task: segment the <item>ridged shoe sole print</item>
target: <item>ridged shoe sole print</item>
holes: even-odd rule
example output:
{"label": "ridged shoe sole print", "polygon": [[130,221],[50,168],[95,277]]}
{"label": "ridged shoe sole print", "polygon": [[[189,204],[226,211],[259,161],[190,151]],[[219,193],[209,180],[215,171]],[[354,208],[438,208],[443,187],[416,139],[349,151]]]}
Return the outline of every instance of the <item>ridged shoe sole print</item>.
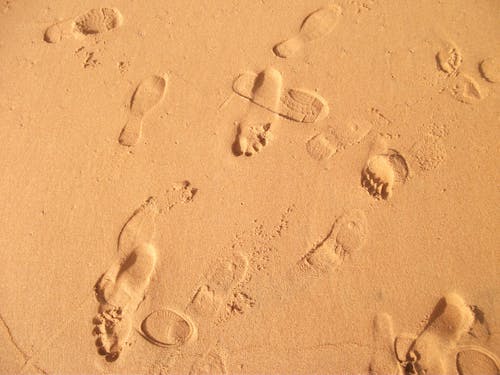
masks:
{"label": "ridged shoe sole print", "polygon": [[98,35],[115,29],[119,27],[123,24],[123,18],[119,10],[115,8],[95,8],[75,18],[56,23],[45,30],[44,39],[47,43],[57,43],[64,39],[71,37],[79,39],[92,35]]}
{"label": "ridged shoe sole print", "polygon": [[319,121],[327,116],[329,112],[328,102],[318,94],[307,89],[289,88],[284,88],[283,92],[280,96],[279,104],[277,108],[272,107],[274,103],[269,103],[259,97],[253,96],[253,91],[256,86],[257,74],[253,72],[245,72],[236,78],[233,84],[233,91],[239,95],[246,98],[263,107],[287,119],[299,122],[310,123]]}

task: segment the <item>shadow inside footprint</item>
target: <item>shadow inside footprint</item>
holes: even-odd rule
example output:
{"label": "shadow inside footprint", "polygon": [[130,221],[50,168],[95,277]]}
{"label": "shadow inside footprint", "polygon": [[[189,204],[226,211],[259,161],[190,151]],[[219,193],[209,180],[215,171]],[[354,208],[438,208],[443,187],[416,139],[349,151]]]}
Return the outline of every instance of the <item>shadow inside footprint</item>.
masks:
{"label": "shadow inside footprint", "polygon": [[150,244],[146,243],[136,247],[127,257],[118,259],[99,280],[95,287],[96,297],[99,302],[98,315],[93,319],[94,326],[93,335],[95,336],[99,354],[104,355],[107,361],[115,361],[120,355],[130,336],[132,329],[132,319],[136,309],[144,298],[145,292],[150,282],[151,276],[155,267],[157,258],[156,249]]}

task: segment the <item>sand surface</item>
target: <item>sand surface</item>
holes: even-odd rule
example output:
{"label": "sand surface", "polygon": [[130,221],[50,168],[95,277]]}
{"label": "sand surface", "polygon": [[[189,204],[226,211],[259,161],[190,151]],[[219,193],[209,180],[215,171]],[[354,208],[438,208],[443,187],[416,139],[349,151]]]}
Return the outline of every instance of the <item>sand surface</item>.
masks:
{"label": "sand surface", "polygon": [[0,0],[0,166],[1,170],[0,373],[49,374],[461,374],[498,374],[500,353],[499,190],[500,60],[500,2],[496,0],[390,0],[158,1],[46,1]]}

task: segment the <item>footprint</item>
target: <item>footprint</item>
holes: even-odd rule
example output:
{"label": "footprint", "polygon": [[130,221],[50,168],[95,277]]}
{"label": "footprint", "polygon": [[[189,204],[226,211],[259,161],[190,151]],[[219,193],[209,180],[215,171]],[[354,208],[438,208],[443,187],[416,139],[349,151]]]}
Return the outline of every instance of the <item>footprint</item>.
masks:
{"label": "footprint", "polygon": [[115,361],[120,355],[124,347],[128,342],[132,327],[132,318],[135,311],[143,299],[156,264],[157,256],[156,249],[150,244],[145,243],[137,247],[124,259],[119,258],[101,278],[96,286],[96,294],[100,303],[99,312],[94,321],[97,338],[96,343],[99,349],[99,353],[105,356],[108,361]]}
{"label": "footprint", "polygon": [[460,102],[468,104],[472,104],[484,98],[483,97],[480,87],[476,81],[471,77],[465,74],[460,73],[455,77],[453,77],[449,90],[453,98]]}
{"label": "footprint", "polygon": [[474,321],[474,315],[470,307],[466,305],[461,296],[451,293],[440,300],[431,316],[430,321],[424,330],[417,338],[411,347],[408,354],[409,364],[415,374],[446,374],[450,373],[452,356],[459,340],[471,327]]}
{"label": "footprint", "polygon": [[401,368],[394,353],[394,343],[395,339],[394,334],[392,318],[387,313],[381,313],[376,315],[373,324],[373,336],[375,349],[370,362],[370,374],[377,375],[377,374],[398,375],[402,374]]}
{"label": "footprint", "polygon": [[453,43],[450,42],[440,50],[438,52],[436,55],[436,61],[439,69],[446,73],[450,75],[458,71],[463,59],[461,52],[458,49]]}
{"label": "footprint", "polygon": [[165,201],[162,205],[165,209],[169,210],[181,203],[188,203],[192,201],[197,193],[199,189],[193,187],[189,181],[186,180],[181,182],[175,183],[166,191],[165,197]]}
{"label": "footprint", "polygon": [[500,369],[498,359],[491,354],[478,350],[469,349],[461,351],[457,354],[456,364],[459,375],[500,375]]}
{"label": "footprint", "polygon": [[341,151],[350,146],[360,143],[370,131],[373,126],[371,122],[363,119],[350,119],[350,120],[336,124],[336,126],[329,126],[324,132],[317,134],[307,141],[306,146],[306,150],[313,159],[319,161],[328,159],[338,152]]}
{"label": "footprint", "polygon": [[123,128],[119,137],[120,144],[130,147],[138,143],[141,136],[142,130],[142,124],[144,116],[155,106],[159,103],[165,94],[167,83],[167,79],[161,76],[153,75],[143,80],[137,87],[131,99],[129,119]]}
{"label": "footprint", "polygon": [[281,116],[294,121],[308,123],[312,123],[320,120],[326,117],[330,111],[326,100],[316,93],[305,89],[285,88],[281,95],[277,110],[261,97],[254,97],[253,90],[257,83],[257,75],[253,72],[245,72],[236,78],[233,84],[233,91],[239,95],[244,97],[265,108],[280,115]]}
{"label": "footprint", "polygon": [[[361,184],[375,199],[388,199],[392,196],[395,183],[405,183],[409,174],[409,169],[405,158],[397,151],[393,149],[387,149],[387,151],[382,151],[375,152],[368,159],[361,173]],[[380,147],[377,144],[376,148]]]}
{"label": "footprint", "polygon": [[179,346],[183,345],[189,341],[196,338],[196,330],[190,319],[175,311],[168,309],[154,311],[146,317],[142,323],[141,328],[144,337],[154,345],[166,347],[171,346]]}
{"label": "footprint", "polygon": [[156,222],[158,211],[156,200],[152,197],[150,197],[137,209],[127,221],[121,230],[118,241],[118,253],[122,256],[127,256],[130,252],[141,244],[151,242],[155,232]]}
{"label": "footprint", "polygon": [[298,265],[309,267],[322,272],[332,271],[339,267],[343,262],[346,256],[358,251],[363,245],[366,240],[368,231],[366,215],[362,210],[357,209],[353,209],[339,217],[335,222],[330,232],[322,242],[307,253],[300,261]]}
{"label": "footprint", "polygon": [[338,22],[341,12],[341,8],[336,5],[333,5],[319,9],[306,17],[301,26],[299,33],[287,40],[276,45],[273,50],[276,55],[283,58],[291,57],[307,43],[325,36],[332,32]]}
{"label": "footprint", "polygon": [[500,82],[500,57],[492,57],[484,60],[480,63],[479,69],[481,74],[483,78],[492,83],[496,83]]}
{"label": "footprint", "polygon": [[249,264],[247,257],[241,253],[235,253],[231,259],[220,262],[207,278],[206,283],[200,286],[191,301],[186,308],[186,312],[191,316],[197,319],[202,319],[212,317],[219,311],[225,300],[229,295],[231,291],[239,282],[243,280],[247,272]]}
{"label": "footprint", "polygon": [[331,142],[323,133],[319,133],[307,141],[306,145],[306,149],[309,155],[315,160],[320,161],[328,159],[334,155],[337,151],[336,145]]}
{"label": "footprint", "polygon": [[119,10],[115,8],[94,8],[72,20],[66,20],[55,24],[46,29],[44,36],[44,40],[49,43],[56,43],[68,37],[73,37],[80,38],[110,31],[121,26],[123,22],[123,18]]}
{"label": "footprint", "polygon": [[277,112],[279,103],[279,99],[282,91],[282,77],[280,72],[272,68],[268,68],[257,76],[255,85],[252,92],[252,101],[256,103],[260,102],[267,103],[266,107],[272,108],[272,112],[259,105],[251,103],[248,111],[239,123],[235,142],[233,148],[236,155],[244,154],[247,156],[251,156],[262,149],[272,137],[270,130],[271,126],[277,119]]}
{"label": "footprint", "polygon": [[215,375],[213,374],[222,375],[227,374],[226,366],[225,362],[219,353],[212,350],[207,353],[196,360],[192,365],[189,374],[192,375]]}

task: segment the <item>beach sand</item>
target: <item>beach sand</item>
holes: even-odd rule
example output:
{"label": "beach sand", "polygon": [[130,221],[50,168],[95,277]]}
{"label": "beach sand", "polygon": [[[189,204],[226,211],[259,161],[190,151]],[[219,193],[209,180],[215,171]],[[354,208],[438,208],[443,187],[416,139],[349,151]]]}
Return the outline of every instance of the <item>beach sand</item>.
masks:
{"label": "beach sand", "polygon": [[500,3],[495,0],[395,1],[369,0],[181,1],[46,1],[0,0],[0,93],[1,171],[0,374],[370,374],[498,374],[500,350],[499,203],[500,47]]}

